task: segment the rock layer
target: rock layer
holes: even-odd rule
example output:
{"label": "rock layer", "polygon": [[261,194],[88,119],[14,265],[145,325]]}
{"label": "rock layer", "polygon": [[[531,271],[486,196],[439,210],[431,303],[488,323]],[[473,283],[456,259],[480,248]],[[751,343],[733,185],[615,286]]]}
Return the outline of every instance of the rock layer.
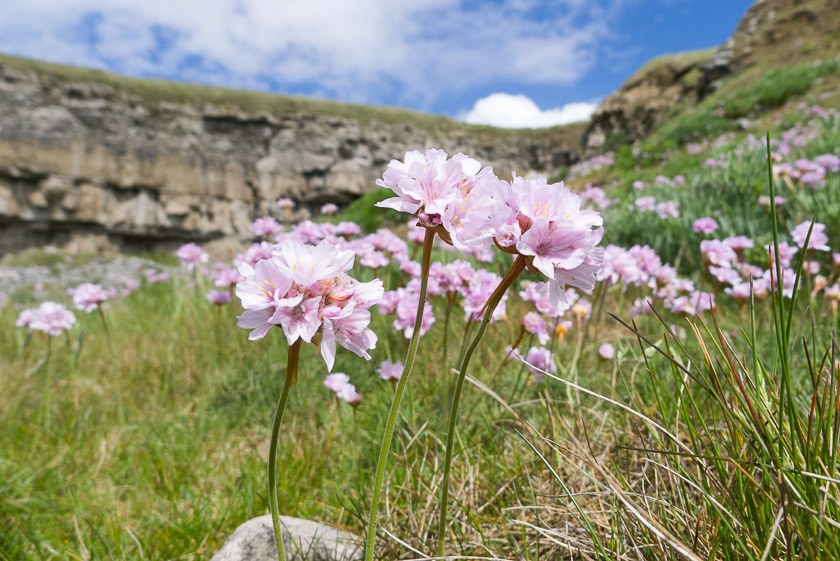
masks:
{"label": "rock layer", "polygon": [[[106,81],[70,79],[43,63],[39,70],[9,56],[0,58],[0,253],[31,245],[71,243],[84,251],[110,244],[118,248],[150,249],[187,240],[205,241],[222,237],[247,238],[252,219],[272,212],[275,199],[288,196],[299,203],[301,217],[325,202],[345,204],[372,188],[390,159],[403,157],[405,150],[435,147],[467,153],[503,173],[552,168],[575,162],[580,149],[579,139],[564,132],[508,132],[463,126],[449,120],[405,111],[402,122],[396,110],[382,110],[383,119],[376,119],[376,109],[366,108],[355,118],[345,104],[343,112],[269,111],[245,110],[221,96],[215,103],[200,99],[188,101],[144,95],[144,89],[167,84],[121,78],[128,88]],[[266,95],[230,91],[231,96]]]}

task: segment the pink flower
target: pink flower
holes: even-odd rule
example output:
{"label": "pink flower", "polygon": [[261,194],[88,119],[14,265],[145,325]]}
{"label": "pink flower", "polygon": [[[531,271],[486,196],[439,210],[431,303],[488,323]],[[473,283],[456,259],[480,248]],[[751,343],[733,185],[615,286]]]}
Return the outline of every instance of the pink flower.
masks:
{"label": "pink flower", "polygon": [[295,202],[289,198],[281,198],[276,201],[276,207],[283,209],[291,209],[296,206]]}
{"label": "pink flower", "polygon": [[222,288],[227,287],[234,286],[245,278],[235,269],[223,269],[217,272],[214,286]]}
{"label": "pink flower", "polygon": [[145,269],[144,273],[149,283],[167,282],[169,279],[169,274],[166,272],[158,272],[156,269]]}
{"label": "pink flower", "polygon": [[355,385],[348,383],[341,388],[336,394],[338,398],[343,400],[353,407],[355,409],[362,400],[362,396],[356,392]]}
{"label": "pink flower", "polygon": [[615,357],[615,350],[614,346],[610,343],[603,343],[598,350],[598,354],[601,359],[606,360],[613,360]]}
{"label": "pink flower", "polygon": [[37,319],[38,313],[38,309],[25,309],[20,312],[17,318],[15,324],[18,327],[30,327],[31,323]]}
{"label": "pink flower", "polygon": [[109,298],[100,285],[88,283],[84,283],[75,288],[73,295],[73,303],[75,308],[89,313],[97,308]]}
{"label": "pink flower", "polygon": [[[76,320],[74,315],[62,305],[51,301],[47,301],[42,303],[34,312],[24,319],[28,320],[28,327],[35,331],[41,331],[52,336],[56,336],[61,335],[62,331],[71,329]],[[17,322],[21,322],[21,317],[19,317]]]}
{"label": "pink flower", "polygon": [[654,197],[650,196],[641,197],[635,200],[635,204],[640,210],[645,211],[654,211],[656,206],[656,201]]}
{"label": "pink flower", "polygon": [[383,380],[393,380],[398,381],[401,377],[404,367],[403,363],[399,361],[393,362],[385,359],[377,370]]}
{"label": "pink flower", "polygon": [[278,223],[276,219],[270,216],[263,216],[265,217],[258,218],[253,222],[251,228],[255,236],[262,237],[270,236],[277,233],[282,230],[282,226]]}
{"label": "pink flower", "polygon": [[[829,239],[825,233],[825,225],[820,223],[814,223],[813,229],[809,240],[807,250],[831,251],[829,247],[826,243]],[[801,250],[803,248],[809,231],[811,228],[811,221],[805,221],[795,227],[791,234],[794,241]]]}
{"label": "pink flower", "polygon": [[675,201],[668,201],[657,204],[655,208],[656,213],[663,219],[672,218],[677,218],[680,216],[679,209],[679,203]]}
{"label": "pink flower", "polygon": [[389,266],[390,261],[382,252],[374,250],[365,253],[361,258],[359,262],[361,265],[373,269]]}
{"label": "pink flower", "polygon": [[557,367],[554,359],[554,355],[547,349],[543,347],[531,347],[527,352],[525,358],[526,366],[533,374],[533,381],[540,382],[544,380],[545,376],[544,371],[554,375],[557,371]]}
{"label": "pink flower", "polygon": [[527,312],[523,318],[522,322],[522,326],[525,331],[533,335],[536,335],[541,345],[547,344],[550,338],[545,320],[543,319],[541,315],[535,312]]}
{"label": "pink flower", "polygon": [[231,294],[227,291],[211,290],[207,294],[207,300],[211,303],[220,306],[225,304],[231,302],[232,298]]}
{"label": "pink flower", "polygon": [[737,252],[746,249],[751,249],[754,245],[754,241],[750,238],[746,236],[734,236],[723,239],[723,243],[727,245],[731,248]]}
{"label": "pink flower", "polygon": [[727,266],[738,258],[735,251],[728,245],[719,240],[714,239],[702,241],[700,245],[701,253],[705,261],[712,264],[720,266]]}
{"label": "pink flower", "polygon": [[350,236],[357,235],[361,233],[361,227],[357,224],[352,222],[346,221],[341,221],[336,226],[336,234],[344,236]]}
{"label": "pink flower", "polygon": [[[788,243],[783,241],[779,243],[779,260],[782,267],[789,267],[795,255],[798,251],[797,247],[789,245]],[[769,243],[766,247],[770,256],[774,257],[774,247],[772,243]]]}
{"label": "pink flower", "polygon": [[326,203],[321,208],[321,213],[330,216],[336,213],[339,209],[337,205],[333,203]]}
{"label": "pink flower", "polygon": [[514,247],[519,254],[531,257],[530,266],[546,275],[550,280],[549,296],[555,306],[560,306],[564,300],[563,291],[567,285],[587,290],[594,288],[595,275],[603,261],[603,249],[594,247],[600,242],[603,232],[603,220],[599,213],[589,210],[582,210],[580,197],[572,193],[561,184],[548,184],[545,178],[529,179],[515,176],[512,183],[500,181],[493,185],[494,204],[491,224],[495,233],[496,243],[502,247]]}
{"label": "pink flower", "polygon": [[189,243],[181,246],[176,252],[176,256],[181,264],[191,271],[193,271],[199,263],[207,263],[209,259],[208,254],[200,247],[193,243]]}
{"label": "pink flower", "polygon": [[709,234],[713,232],[719,228],[717,221],[713,218],[709,217],[704,217],[696,220],[693,225],[693,229],[695,233]]}
{"label": "pink flower", "polygon": [[840,157],[833,154],[825,154],[818,156],[814,159],[815,163],[832,172],[836,172],[840,171]]}
{"label": "pink flower", "polygon": [[246,263],[240,264],[240,272],[246,279],[237,284],[236,293],[246,311],[238,318],[240,327],[253,330],[249,336],[252,340],[264,337],[273,326],[281,327],[290,345],[299,339],[313,343],[319,332],[321,352],[329,371],[333,368],[337,343],[367,360],[371,357],[366,351],[375,347],[377,337],[369,328],[370,317],[369,308],[379,302],[384,292],[380,279],[361,284],[344,273],[353,266],[354,252],[342,250],[326,241],[322,241],[317,247],[306,246],[296,239],[288,239],[273,250],[272,258],[259,261],[254,269]]}
{"label": "pink flower", "polygon": [[447,153],[437,149],[429,149],[423,155],[417,150],[406,152],[404,162],[391,160],[382,178],[376,181],[376,185],[393,190],[397,196],[378,203],[377,206],[415,214],[422,212],[427,215],[438,217],[443,214],[448,204],[461,197],[461,188],[465,177],[473,176],[478,173],[480,166],[478,162],[460,154],[448,159]]}
{"label": "pink flower", "polygon": [[295,239],[284,240],[280,246],[273,249],[272,253],[276,260],[279,269],[289,276],[296,283],[305,286],[333,277],[352,268],[354,257],[353,251],[343,251],[326,241],[322,241],[313,248]]}
{"label": "pink flower", "polygon": [[337,394],[341,389],[349,383],[350,379],[348,375],[344,373],[334,373],[327,376],[326,377],[323,383],[325,387]]}

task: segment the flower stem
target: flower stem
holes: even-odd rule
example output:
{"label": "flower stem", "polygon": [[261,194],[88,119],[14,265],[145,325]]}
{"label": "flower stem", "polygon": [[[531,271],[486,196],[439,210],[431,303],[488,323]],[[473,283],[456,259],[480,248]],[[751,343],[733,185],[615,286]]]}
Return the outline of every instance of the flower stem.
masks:
{"label": "flower stem", "polygon": [[381,495],[381,491],[397,415],[405,388],[407,384],[414,362],[418,345],[427,291],[431,254],[435,233],[432,229],[426,229],[423,245],[421,280],[418,308],[404,369],[396,388],[380,450],[377,466],[365,548],[365,561],[372,561],[373,557],[375,542],[376,518]]}
{"label": "flower stem", "polygon": [[484,314],[476,334],[463,356],[458,371],[458,375],[450,413],[447,437],[442,488],[438,537],[438,557],[444,557],[448,498],[449,493],[450,471],[454,445],[454,439],[460,400],[463,387],[470,361],[485,332],[496,307],[508,289],[525,268],[526,264],[525,258],[519,255],[505,276],[489,298],[484,310]]}
{"label": "flower stem", "polygon": [[290,390],[296,381],[298,370],[301,339],[297,339],[288,349],[286,374],[283,389],[274,415],[270,443],[268,472],[269,502],[278,557],[280,561],[286,561],[285,552],[279,522],[279,505],[276,484],[277,468],[276,461],[279,432],[280,427]]}

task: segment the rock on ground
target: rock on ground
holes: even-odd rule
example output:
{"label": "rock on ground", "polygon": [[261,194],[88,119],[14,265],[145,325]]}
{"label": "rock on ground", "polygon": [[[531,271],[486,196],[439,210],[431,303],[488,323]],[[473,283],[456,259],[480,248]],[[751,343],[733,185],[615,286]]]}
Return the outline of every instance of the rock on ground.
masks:
{"label": "rock on ground", "polygon": [[[355,561],[362,558],[361,538],[353,534],[316,522],[281,515],[280,520],[287,561]],[[213,557],[210,561],[277,561],[271,516],[265,515],[250,520],[240,525],[226,541],[223,547]]]}

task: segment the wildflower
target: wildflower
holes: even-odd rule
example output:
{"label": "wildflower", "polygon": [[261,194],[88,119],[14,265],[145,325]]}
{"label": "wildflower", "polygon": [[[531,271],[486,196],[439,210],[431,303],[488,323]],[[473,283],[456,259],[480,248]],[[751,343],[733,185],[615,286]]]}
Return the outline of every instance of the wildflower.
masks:
{"label": "wildflower", "polygon": [[109,298],[100,285],[88,283],[83,283],[74,289],[73,296],[73,303],[75,308],[89,313],[98,308],[104,302]]}
{"label": "wildflower", "polygon": [[358,406],[362,399],[362,396],[356,392],[355,385],[348,383],[343,386],[336,394],[338,398],[343,400],[353,407],[354,409]]}
{"label": "wildflower", "polygon": [[540,382],[544,380],[545,376],[544,371],[553,374],[557,372],[557,367],[554,359],[554,355],[547,349],[543,347],[531,347],[527,352],[525,358],[526,366],[533,374],[533,378],[534,382]]}
{"label": "wildflower", "polygon": [[377,185],[392,190],[398,196],[379,202],[377,206],[389,208],[419,216],[421,225],[431,227],[442,225],[442,216],[449,204],[463,197],[463,191],[471,188],[470,181],[479,171],[480,165],[477,161],[460,154],[450,158],[444,150],[430,149],[423,154],[416,150],[406,152],[403,163],[392,159],[382,178],[376,181]]}
{"label": "wildflower", "polygon": [[198,264],[208,262],[209,258],[208,254],[199,246],[194,243],[189,243],[181,246],[176,252],[176,256],[181,264],[191,271],[194,271]]}
{"label": "wildflower", "polygon": [[225,304],[231,302],[232,298],[231,294],[227,291],[211,290],[207,294],[207,300],[211,303],[220,306]]}
{"label": "wildflower", "polygon": [[654,197],[650,196],[636,198],[635,204],[638,209],[644,211],[654,211],[656,206],[656,201]]}
{"label": "wildflower", "polygon": [[709,234],[713,232],[719,228],[717,221],[713,218],[709,217],[704,217],[696,220],[693,225],[693,229],[695,233]]}
{"label": "wildflower", "polygon": [[265,237],[279,233],[282,229],[282,226],[278,223],[276,219],[270,216],[263,216],[265,217],[258,218],[253,222],[251,228],[254,235],[261,237]]}
{"label": "wildflower", "polygon": [[70,330],[76,321],[75,316],[62,305],[51,301],[47,301],[40,304],[37,309],[29,310],[25,310],[19,315],[16,325],[29,327],[32,331],[41,331],[52,336],[58,336],[65,330]]}
{"label": "wildflower", "polygon": [[327,203],[322,206],[320,210],[323,215],[331,216],[336,213],[339,209],[337,205],[333,203]]}
{"label": "wildflower", "polygon": [[292,199],[288,198],[281,198],[276,201],[276,206],[279,208],[289,210],[293,209],[297,205]]}
{"label": "wildflower", "polygon": [[386,381],[395,380],[399,380],[402,375],[404,364],[400,361],[391,362],[390,360],[384,360],[376,371],[376,372],[380,374],[381,378]]}
{"label": "wildflower", "polygon": [[672,218],[677,218],[680,216],[679,209],[679,203],[675,201],[668,201],[657,204],[655,208],[655,212],[663,219]]}
{"label": "wildflower", "polygon": [[522,328],[529,334],[536,335],[541,345],[547,344],[549,340],[549,335],[545,321],[540,314],[533,312],[527,312],[523,318],[522,323]]}
{"label": "wildflower", "polygon": [[719,240],[713,239],[702,241],[700,245],[701,253],[705,261],[714,265],[722,266],[726,266],[737,259],[735,251],[728,245]]}
{"label": "wildflower", "polygon": [[249,336],[252,340],[264,337],[274,325],[282,328],[290,345],[299,339],[310,343],[319,334],[322,355],[329,369],[333,367],[336,342],[362,357],[369,358],[366,351],[375,345],[376,337],[368,327],[370,316],[368,309],[382,298],[382,282],[377,279],[368,283],[359,283],[344,273],[353,266],[353,252],[343,251],[325,241],[313,248],[290,238],[275,248],[271,258],[259,261],[254,268],[246,263],[240,264],[239,271],[246,279],[236,285],[236,294],[245,310],[239,318],[240,327],[253,330]]}
{"label": "wildflower", "polygon": [[334,373],[326,376],[326,377],[323,383],[325,387],[337,394],[342,388],[348,384],[350,379],[348,375],[344,373]]}
{"label": "wildflower", "polygon": [[[807,250],[830,251],[829,246],[825,243],[829,240],[825,232],[825,225],[820,223],[814,223],[810,238],[808,242]],[[803,249],[809,230],[811,230],[811,221],[805,221],[795,227],[791,234],[794,241],[800,249]]]}
{"label": "wildflower", "polygon": [[606,360],[613,360],[615,357],[615,350],[614,346],[610,343],[603,343],[598,350],[598,354],[601,359]]}

